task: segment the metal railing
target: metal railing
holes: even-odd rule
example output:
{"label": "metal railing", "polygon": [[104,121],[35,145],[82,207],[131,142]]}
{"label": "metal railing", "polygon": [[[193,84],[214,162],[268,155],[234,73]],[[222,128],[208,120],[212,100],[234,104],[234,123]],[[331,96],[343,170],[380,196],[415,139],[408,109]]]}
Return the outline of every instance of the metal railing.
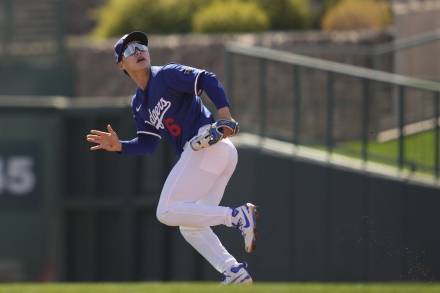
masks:
{"label": "metal railing", "polygon": [[302,44],[297,44],[289,50],[293,53],[316,57],[325,56],[333,61],[346,62],[347,58],[353,63],[362,62],[358,65],[378,70],[413,76],[419,78],[440,81],[438,70],[434,70],[438,67],[438,62],[432,59],[432,55],[436,54],[440,41],[440,29],[427,32],[403,38],[399,38],[384,43],[374,44],[348,44],[327,43],[319,44],[314,43]]}
{"label": "metal railing", "polygon": [[309,52],[318,53],[324,52],[336,54],[364,55],[368,55],[373,57],[395,52],[403,51],[408,49],[420,47],[420,46],[434,43],[440,41],[440,30],[435,30],[429,32],[405,38],[382,44],[367,46],[366,45],[353,47],[337,45],[328,45],[324,44],[317,46],[314,44],[298,45],[292,50],[296,53],[300,53],[300,54]]}
{"label": "metal railing", "polygon": [[[290,118],[293,125],[289,128],[292,132],[289,140],[295,144],[309,144],[303,140],[304,129],[302,124],[303,118],[309,114],[301,110],[302,104],[310,97],[304,96],[304,89],[311,80],[304,78],[305,72],[313,71],[325,76],[325,79],[318,80],[313,86],[317,88],[322,88],[325,93],[319,97],[319,101],[327,106],[322,113],[325,117],[325,147],[328,152],[333,152],[337,142],[335,138],[335,120],[336,100],[341,98],[341,94],[337,95],[335,85],[340,92],[347,88],[347,95],[352,95],[354,91],[347,84],[335,81],[340,78],[360,81],[360,90],[361,100],[357,104],[360,108],[350,110],[359,112],[360,124],[359,136],[360,142],[360,158],[366,163],[370,158],[369,144],[375,140],[371,138],[371,124],[377,124],[371,114],[377,114],[373,108],[373,97],[378,96],[377,88],[385,86],[391,88],[383,100],[388,99],[387,103],[396,108],[394,120],[397,125],[396,129],[398,134],[396,151],[397,155],[395,162],[400,170],[405,168],[412,169],[426,169],[438,179],[440,175],[439,115],[440,93],[440,83],[344,64],[323,60],[266,48],[247,46],[231,43],[226,46],[225,56],[226,86],[234,102],[241,98],[236,93],[238,87],[245,93],[244,84],[246,80],[256,76],[255,71],[240,79],[237,75],[248,67],[255,69],[258,63],[258,80],[246,90],[253,91],[252,87],[258,88],[258,101],[251,101],[258,104],[258,121],[259,127],[258,134],[262,137],[272,136],[276,131],[274,125],[271,132],[267,130],[271,126],[268,120],[269,105],[271,97],[268,92],[272,83],[286,76],[281,74],[277,77],[270,75],[271,81],[268,77],[268,65],[280,64],[285,67],[291,67],[291,80],[290,85],[284,87],[284,99],[292,101],[293,107]],[[419,108],[432,124],[433,139],[432,146],[432,160],[426,167],[409,160],[409,150],[405,150],[406,134],[411,114],[407,111],[415,109],[410,103],[417,105],[416,97],[421,95],[424,101],[430,100],[431,105]],[[247,66],[236,64],[240,58],[247,58]],[[391,117],[378,117],[384,120]],[[409,95],[416,90],[417,94]],[[405,105],[411,106],[406,109]]]}

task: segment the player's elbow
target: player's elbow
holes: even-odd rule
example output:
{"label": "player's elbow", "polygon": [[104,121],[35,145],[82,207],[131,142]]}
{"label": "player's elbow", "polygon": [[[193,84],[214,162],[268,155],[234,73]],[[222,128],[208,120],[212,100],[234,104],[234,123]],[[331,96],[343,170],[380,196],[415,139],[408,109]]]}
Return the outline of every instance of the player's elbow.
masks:
{"label": "player's elbow", "polygon": [[156,212],[156,217],[158,221],[164,224],[167,224],[165,223],[166,221],[166,211],[165,211],[161,209],[157,209]]}

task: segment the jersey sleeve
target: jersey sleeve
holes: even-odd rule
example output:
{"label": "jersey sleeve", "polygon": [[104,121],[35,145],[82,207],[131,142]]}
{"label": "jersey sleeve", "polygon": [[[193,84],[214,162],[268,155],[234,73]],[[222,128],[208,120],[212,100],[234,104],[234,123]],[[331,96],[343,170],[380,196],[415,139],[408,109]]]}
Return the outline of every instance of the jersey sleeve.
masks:
{"label": "jersey sleeve", "polygon": [[131,106],[132,110],[133,117],[136,127],[136,131],[138,135],[142,134],[152,136],[158,138],[156,139],[160,139],[162,138],[158,130],[146,120],[142,118],[142,117],[139,110],[141,106],[141,104],[136,97],[135,95],[132,100]]}
{"label": "jersey sleeve", "polygon": [[200,90],[204,91],[215,105],[217,109],[224,107],[230,107],[230,103],[227,97],[223,86],[219,80],[217,79],[216,75],[210,72],[205,71],[201,74],[198,82]]}
{"label": "jersey sleeve", "polygon": [[199,83],[200,75],[205,71],[193,67],[176,64],[167,64],[163,69],[164,78],[167,85],[177,91],[195,95],[201,95],[201,90],[199,87]]}
{"label": "jersey sleeve", "polygon": [[119,151],[120,154],[129,155],[144,155],[153,153],[157,146],[159,142],[159,139],[149,135],[138,135],[138,136],[131,140],[127,141],[121,141],[122,149],[120,153]]}

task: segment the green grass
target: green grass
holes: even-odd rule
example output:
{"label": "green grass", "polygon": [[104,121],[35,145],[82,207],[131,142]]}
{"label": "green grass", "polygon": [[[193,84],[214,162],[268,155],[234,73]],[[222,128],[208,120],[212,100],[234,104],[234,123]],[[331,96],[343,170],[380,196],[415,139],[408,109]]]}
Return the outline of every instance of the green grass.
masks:
{"label": "green grass", "polygon": [[[419,171],[426,172],[432,172],[434,165],[434,131],[433,130],[411,135],[405,137],[404,151],[405,155],[405,166],[408,167],[415,166]],[[381,143],[377,142],[369,142],[368,149],[369,160],[396,166],[398,158],[398,139]],[[354,141],[339,145],[334,152],[360,158],[361,143],[358,141]]]}
{"label": "green grass", "polygon": [[378,293],[417,293],[440,292],[440,283],[399,283],[377,284],[345,284],[303,283],[259,283],[252,286],[220,286],[219,284],[207,283],[111,283],[65,284],[56,283],[52,284],[6,284],[0,285],[0,292],[4,293],[103,293],[152,293],[156,292],[163,293],[181,293],[214,292],[254,292],[258,293],[275,292],[322,293],[367,293],[371,292]]}

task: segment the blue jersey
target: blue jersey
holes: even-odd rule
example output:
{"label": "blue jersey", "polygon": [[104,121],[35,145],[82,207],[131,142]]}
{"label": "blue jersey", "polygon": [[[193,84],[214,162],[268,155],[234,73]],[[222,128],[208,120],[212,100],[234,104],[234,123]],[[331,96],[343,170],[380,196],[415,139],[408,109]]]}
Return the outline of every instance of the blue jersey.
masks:
{"label": "blue jersey", "polygon": [[200,76],[204,71],[202,70],[178,64],[168,64],[164,66],[151,66],[150,78],[146,89],[144,90],[138,88],[132,100],[132,110],[137,129],[137,133],[157,137],[157,139],[166,138],[175,148],[179,155],[183,150],[185,143],[193,137],[201,126],[215,122],[211,113],[203,104],[198,87],[198,80]]}

